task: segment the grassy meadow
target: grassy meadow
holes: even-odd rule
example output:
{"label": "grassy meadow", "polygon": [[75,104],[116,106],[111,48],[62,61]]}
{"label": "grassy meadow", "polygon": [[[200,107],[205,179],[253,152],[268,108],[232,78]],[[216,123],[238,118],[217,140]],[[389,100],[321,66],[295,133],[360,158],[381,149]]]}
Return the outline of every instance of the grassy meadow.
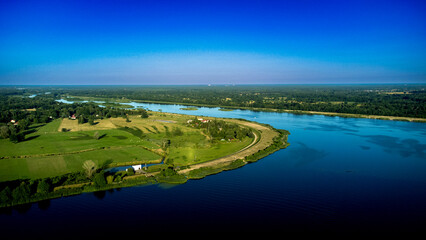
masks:
{"label": "grassy meadow", "polygon": [[[96,120],[94,126],[88,123],[78,124],[77,120],[63,119],[56,119],[47,124],[32,125],[23,142],[13,143],[6,139],[0,139],[0,182],[18,179],[35,179],[56,176],[74,172],[79,172],[83,170],[82,166],[85,161],[92,160],[98,167],[127,165],[160,162],[164,156],[178,166],[184,166],[207,161],[231,154],[243,148],[251,143],[252,139],[247,137],[241,141],[234,141],[212,142],[201,130],[187,126],[186,121],[194,116],[153,112],[148,119],[137,116],[129,116],[127,120],[123,118],[113,118]],[[164,141],[168,142],[168,148],[164,147]]]}

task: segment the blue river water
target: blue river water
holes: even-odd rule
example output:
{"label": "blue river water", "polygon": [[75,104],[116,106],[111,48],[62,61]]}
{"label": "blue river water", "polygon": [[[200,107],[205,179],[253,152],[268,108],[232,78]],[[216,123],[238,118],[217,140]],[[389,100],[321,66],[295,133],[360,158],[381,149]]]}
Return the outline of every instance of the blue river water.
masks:
{"label": "blue river water", "polygon": [[180,110],[186,106],[137,103],[131,103],[136,107],[143,107],[156,111],[219,117],[240,118],[269,124],[276,128],[287,129],[291,134],[289,138],[290,146],[256,162],[235,170],[227,171],[198,180],[191,180],[181,185],[147,185],[113,190],[105,192],[89,193],[31,204],[4,210],[0,214],[0,228],[24,235],[64,234],[110,233],[113,229],[124,233],[128,231],[220,231],[283,231],[330,231],[334,232],[357,231],[391,232],[410,231],[423,231],[426,224],[426,123],[419,123],[366,119],[333,117],[318,115],[298,115],[286,113],[260,112],[246,110],[220,111],[216,108],[199,107],[196,111]]}

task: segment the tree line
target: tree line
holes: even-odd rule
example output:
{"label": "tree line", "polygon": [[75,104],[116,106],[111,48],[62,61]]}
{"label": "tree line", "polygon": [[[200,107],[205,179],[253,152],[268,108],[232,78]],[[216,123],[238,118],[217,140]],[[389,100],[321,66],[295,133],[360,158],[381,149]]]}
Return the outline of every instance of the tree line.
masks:
{"label": "tree line", "polygon": [[55,89],[49,88],[53,95],[61,96],[65,95],[120,99],[125,98],[131,100],[169,102],[199,105],[209,105],[226,107],[264,108],[309,111],[330,112],[360,114],[426,118],[426,86],[421,84],[392,84],[380,85],[366,84],[364,85],[262,85],[228,86],[144,86],[128,88],[120,87],[79,87]]}
{"label": "tree line", "polygon": [[0,138],[7,139],[15,143],[25,139],[25,135],[32,132],[29,128],[31,124],[44,124],[58,118],[68,118],[74,115],[76,119],[79,123],[88,123],[93,124],[96,119],[116,117],[122,117],[127,118],[128,115],[140,115],[144,118],[148,118],[148,112],[144,109],[131,110],[120,108],[116,108],[107,106],[101,108],[98,104],[90,102],[84,103],[77,103],[69,104],[55,101],[55,95],[29,97],[6,94],[0,91]]}

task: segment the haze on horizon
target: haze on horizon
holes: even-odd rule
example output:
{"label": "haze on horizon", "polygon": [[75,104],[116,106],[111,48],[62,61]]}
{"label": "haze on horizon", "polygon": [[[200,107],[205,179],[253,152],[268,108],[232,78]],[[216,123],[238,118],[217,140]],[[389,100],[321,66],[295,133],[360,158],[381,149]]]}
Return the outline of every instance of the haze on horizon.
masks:
{"label": "haze on horizon", "polygon": [[374,83],[426,83],[426,2],[410,0],[400,1],[307,1],[161,1],[92,1],[14,1],[0,0],[0,85],[127,85],[237,84]]}

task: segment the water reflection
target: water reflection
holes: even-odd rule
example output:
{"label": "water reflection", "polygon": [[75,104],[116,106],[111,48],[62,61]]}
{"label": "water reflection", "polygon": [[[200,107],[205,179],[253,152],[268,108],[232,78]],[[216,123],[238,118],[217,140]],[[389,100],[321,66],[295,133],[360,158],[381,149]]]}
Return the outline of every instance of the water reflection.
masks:
{"label": "water reflection", "polygon": [[[349,134],[360,137],[365,138],[367,142],[372,143],[376,145],[381,147],[385,152],[393,154],[397,154],[402,157],[408,157],[413,156],[425,159],[426,157],[425,150],[426,152],[426,144],[422,144],[416,139],[409,138],[403,139],[396,137],[384,135],[369,135]],[[362,150],[367,150],[370,148],[365,146],[361,146]]]}
{"label": "water reflection", "polygon": [[360,148],[363,150],[368,150],[372,147],[366,146],[362,146],[361,144]]}
{"label": "water reflection", "polygon": [[50,205],[51,207],[51,203],[50,199],[46,199],[48,200],[43,200],[37,203],[39,209],[41,210],[45,210],[49,209]]}
{"label": "water reflection", "polygon": [[106,191],[96,191],[98,192],[93,192],[93,194],[97,199],[102,200],[106,195]]}
{"label": "water reflection", "polygon": [[357,132],[359,131],[354,129],[348,128],[346,127],[341,125],[331,124],[319,123],[314,126],[306,127],[306,130],[310,130],[327,131],[340,131],[353,132]]}
{"label": "water reflection", "polygon": [[309,147],[305,144],[301,142],[296,142],[294,148],[291,149],[292,156],[290,157],[295,160],[296,160],[295,166],[301,166],[309,164],[317,160],[324,158],[328,154],[323,150],[319,150]]}

